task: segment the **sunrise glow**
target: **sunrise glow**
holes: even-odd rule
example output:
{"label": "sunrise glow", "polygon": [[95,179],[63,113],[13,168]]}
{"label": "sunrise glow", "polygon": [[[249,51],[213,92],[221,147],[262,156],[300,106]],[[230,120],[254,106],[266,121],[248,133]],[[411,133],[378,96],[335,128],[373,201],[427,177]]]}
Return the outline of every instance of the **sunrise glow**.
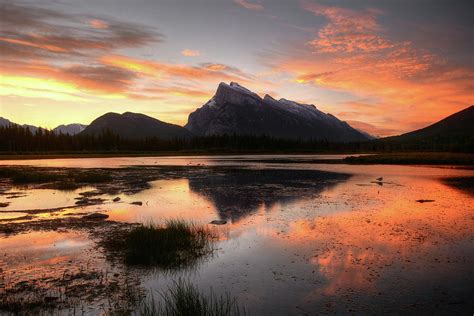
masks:
{"label": "sunrise glow", "polygon": [[[0,35],[1,58],[0,115],[18,123],[35,123],[52,127],[59,122],[48,114],[60,106],[67,114],[61,123],[89,123],[101,112],[126,110],[144,113],[160,119],[166,118],[174,123],[185,124],[188,114],[208,100],[221,81],[236,81],[260,93],[270,91],[275,96],[314,104],[320,109],[372,134],[381,136],[398,134],[422,127],[470,105],[473,101],[472,85],[474,69],[469,41],[469,22],[461,17],[454,20],[446,12],[456,12],[454,6],[424,8],[427,16],[418,19],[407,12],[417,11],[419,3],[402,9],[408,14],[401,14],[399,8],[389,3],[364,5],[347,3],[329,4],[311,0],[289,2],[283,5],[271,2],[238,0],[215,5],[220,19],[213,19],[203,5],[189,4],[190,11],[180,12],[184,19],[192,19],[193,10],[205,16],[191,25],[194,36],[189,36],[190,29],[177,27],[178,22],[168,18],[180,10],[179,6],[151,4],[130,8],[133,14],[125,14],[125,8],[96,6],[83,7],[73,2],[59,6],[39,5],[33,2],[9,3],[2,5],[2,16],[12,17],[3,20]],[[41,107],[44,111],[31,111],[32,106]],[[458,34],[453,37],[449,36],[454,28]],[[227,27],[221,27],[222,20],[226,20]],[[442,21],[434,25],[433,20]]]}

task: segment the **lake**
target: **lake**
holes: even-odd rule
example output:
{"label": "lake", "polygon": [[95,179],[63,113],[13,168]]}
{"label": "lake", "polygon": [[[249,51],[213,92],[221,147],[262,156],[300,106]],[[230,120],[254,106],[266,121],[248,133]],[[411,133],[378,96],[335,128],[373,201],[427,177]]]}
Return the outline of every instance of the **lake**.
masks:
{"label": "lake", "polygon": [[[111,183],[91,184],[67,190],[41,184],[15,185],[5,178],[0,181],[0,253],[0,296],[5,307],[40,296],[47,300],[69,301],[56,309],[59,314],[80,313],[98,315],[114,310],[116,305],[129,299],[128,289],[155,296],[179,279],[189,280],[205,293],[229,293],[251,315],[375,314],[470,313],[474,310],[474,191],[473,187],[474,169],[450,166],[356,165],[311,163],[312,159],[343,159],[343,155],[248,156],[101,158],[0,161],[4,168],[42,167],[57,171],[63,169],[106,168],[115,181]],[[128,266],[114,259],[100,244],[101,236],[122,223],[151,222],[160,223],[175,217],[212,227],[219,235],[215,251],[193,267],[171,271]],[[94,212],[109,214],[108,220],[89,226],[67,221]],[[212,220],[226,220],[226,225],[208,225]],[[77,204],[86,199],[91,203]]]}

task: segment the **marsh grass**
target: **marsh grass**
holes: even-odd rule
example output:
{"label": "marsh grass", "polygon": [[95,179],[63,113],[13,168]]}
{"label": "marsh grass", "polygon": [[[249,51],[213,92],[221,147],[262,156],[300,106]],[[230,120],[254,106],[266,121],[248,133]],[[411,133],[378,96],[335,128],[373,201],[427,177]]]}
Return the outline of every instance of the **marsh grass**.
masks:
{"label": "marsh grass", "polygon": [[66,172],[57,171],[53,172],[39,169],[13,168],[5,168],[0,168],[0,177],[10,178],[13,184],[38,184],[55,183],[57,189],[72,190],[78,188],[83,184],[103,183],[112,181],[112,177],[108,172],[101,170],[70,171]]}
{"label": "marsh grass", "polygon": [[142,302],[139,307],[137,314],[143,316],[153,316],[157,315],[164,316],[231,316],[244,315],[245,311],[240,308],[236,300],[227,292],[220,295],[215,294],[212,289],[209,295],[203,294],[197,287],[186,281],[181,279],[174,283],[165,291],[159,293],[161,300],[157,303],[153,296]]}
{"label": "marsh grass", "polygon": [[41,183],[45,183],[57,181],[63,178],[64,176],[58,173],[45,172],[41,171],[28,170],[16,169],[12,169],[10,170],[4,169],[0,174],[11,179],[14,184],[26,184]]}
{"label": "marsh grass", "polygon": [[104,171],[100,171],[92,170],[93,171],[88,171],[76,173],[70,173],[69,176],[77,183],[104,183],[112,181],[112,178],[110,174]]}
{"label": "marsh grass", "polygon": [[211,253],[213,249],[213,243],[215,236],[211,230],[205,227],[181,220],[169,220],[163,226],[152,223],[137,226],[126,234],[124,248],[125,262],[130,265],[134,265],[157,266],[163,268],[176,268],[191,265],[204,256]]}

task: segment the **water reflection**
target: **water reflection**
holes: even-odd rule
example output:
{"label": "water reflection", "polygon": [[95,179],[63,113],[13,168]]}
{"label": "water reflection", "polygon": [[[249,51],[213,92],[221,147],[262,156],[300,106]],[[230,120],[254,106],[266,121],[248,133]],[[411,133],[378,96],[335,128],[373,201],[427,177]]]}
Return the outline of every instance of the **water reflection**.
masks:
{"label": "water reflection", "polygon": [[446,178],[442,179],[442,182],[447,185],[451,187],[455,188],[470,195],[470,196],[474,196],[474,177],[452,177],[450,178]]}
{"label": "water reflection", "polygon": [[[357,314],[448,313],[471,312],[474,307],[472,303],[474,254],[474,228],[472,184],[473,171],[422,167],[396,166],[300,165],[263,167],[249,162],[246,168],[215,166],[124,168],[120,171],[111,169],[115,179],[111,190],[104,184],[86,190],[99,190],[105,204],[79,207],[74,212],[106,212],[112,220],[128,222],[179,217],[207,224],[217,217],[230,220],[215,256],[190,275],[179,272],[172,276],[157,273],[142,280],[143,288],[162,289],[179,276],[189,278],[202,289],[212,288],[217,292],[229,291],[253,314]],[[93,266],[108,271],[107,262],[87,245],[71,241],[71,234],[55,232],[32,232],[0,239],[0,249],[6,254],[2,269],[12,264],[8,274],[25,267],[22,278],[41,279],[19,256],[44,256],[44,261],[37,259],[32,261],[41,273],[48,275],[61,270],[61,266],[87,266],[90,257]],[[24,190],[18,195],[27,194],[26,205],[52,206],[71,196],[52,199],[49,191]],[[27,243],[29,239],[65,246],[54,257],[50,252],[57,246],[36,247]],[[6,207],[5,214],[15,208],[22,209],[23,196],[9,200],[12,204]],[[384,186],[372,182],[383,176]],[[434,200],[429,203],[418,203],[417,200]],[[118,202],[111,202],[117,195],[122,199]],[[15,245],[23,251],[15,255]],[[135,201],[142,201],[142,205],[130,205]],[[63,249],[75,249],[72,253]]]}
{"label": "water reflection", "polygon": [[277,203],[286,204],[302,199],[314,198],[324,190],[350,178],[347,174],[323,172],[319,171],[287,170],[278,169],[268,170],[229,169],[227,170],[189,179],[189,186],[191,190],[208,198],[213,204],[221,219],[236,221],[255,212],[261,207],[265,209],[270,209]]}
{"label": "water reflection", "polygon": [[[468,310],[472,304],[470,297],[474,280],[471,272],[474,261],[474,246],[469,242],[474,234],[472,211],[472,199],[456,190],[448,188],[440,181],[420,178],[416,180],[401,179],[402,186],[381,189],[355,186],[351,183],[342,184],[334,194],[338,200],[348,193],[354,201],[358,201],[355,209],[313,219],[299,219],[289,224],[287,231],[273,230],[272,237],[283,248],[298,248],[323,277],[322,283],[305,294],[308,308],[318,306],[336,297],[354,308],[361,308],[365,303],[376,302],[380,298],[384,298],[384,304],[372,306],[371,311],[390,312],[397,310],[415,310],[422,307],[424,311],[449,310]],[[435,198],[434,203],[420,204],[415,201],[421,195]],[[332,306],[331,312],[350,312],[338,306]],[[379,200],[368,209],[364,201]],[[384,297],[388,292],[393,297]]]}

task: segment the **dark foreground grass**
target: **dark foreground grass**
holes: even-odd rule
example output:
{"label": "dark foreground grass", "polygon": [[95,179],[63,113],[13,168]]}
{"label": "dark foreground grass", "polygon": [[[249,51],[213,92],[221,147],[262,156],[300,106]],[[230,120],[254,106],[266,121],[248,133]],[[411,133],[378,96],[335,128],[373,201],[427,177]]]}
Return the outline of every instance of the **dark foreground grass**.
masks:
{"label": "dark foreground grass", "polygon": [[220,295],[215,294],[212,290],[208,296],[204,294],[195,286],[190,283],[180,279],[165,291],[160,292],[160,301],[158,304],[152,297],[141,303],[137,314],[144,316],[153,316],[157,315],[162,316],[233,316],[244,315],[245,311],[240,308],[235,298],[232,298],[228,291]]}
{"label": "dark foreground grass", "polygon": [[213,236],[210,230],[204,227],[180,220],[170,220],[163,226],[159,226],[155,224],[151,223],[139,226],[131,230],[127,236],[125,242],[125,263],[132,265],[154,265],[165,268],[170,268],[184,266],[194,262],[199,258],[212,251],[212,246]]}

